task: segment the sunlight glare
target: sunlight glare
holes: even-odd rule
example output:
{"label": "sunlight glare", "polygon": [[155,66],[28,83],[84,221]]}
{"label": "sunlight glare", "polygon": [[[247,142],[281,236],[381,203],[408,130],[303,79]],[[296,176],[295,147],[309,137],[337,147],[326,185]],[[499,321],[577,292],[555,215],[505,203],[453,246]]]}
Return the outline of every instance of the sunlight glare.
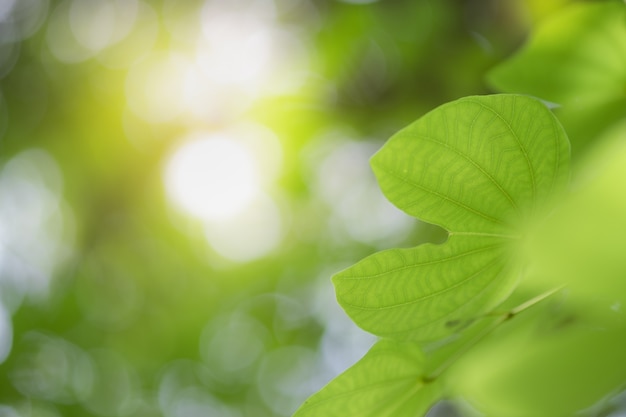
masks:
{"label": "sunlight glare", "polygon": [[184,88],[185,108],[189,117],[192,121],[209,122],[214,122],[218,123],[225,120],[229,120],[243,113],[252,103],[252,95],[242,91],[234,91],[229,87],[216,82],[208,78],[204,73],[197,65],[192,65],[188,71],[184,80],[185,84]]}
{"label": "sunlight glare", "polygon": [[257,89],[262,85],[272,71],[275,45],[273,31],[274,33],[275,8],[273,2],[269,1],[242,0],[226,2],[213,0],[206,3],[202,11],[202,23],[203,39],[198,43],[196,59],[198,64],[203,70],[207,77],[217,83],[231,85],[251,89]]}
{"label": "sunlight glare", "polygon": [[94,52],[104,49],[113,37],[116,17],[114,8],[110,2],[93,0],[74,0],[71,5],[69,10],[70,14],[69,18],[71,31],[81,45]]}
{"label": "sunlight glare", "polygon": [[[62,173],[55,160],[46,151],[39,149],[28,149],[10,159],[0,171],[0,298],[12,312],[18,306],[14,304],[23,296],[42,297],[48,293],[49,285],[55,270],[70,257],[71,219],[61,196],[63,181]],[[8,293],[12,296],[5,298]],[[14,291],[9,292],[8,287]]]}
{"label": "sunlight glare", "polygon": [[[211,29],[212,33],[210,39],[206,42],[199,42],[197,52],[197,62],[209,79],[219,83],[249,87],[255,87],[266,78],[271,68],[271,59],[273,45],[272,32],[253,21],[244,23],[249,26],[247,32],[242,32],[240,28],[242,22],[233,20],[224,19],[224,21],[218,22]],[[260,26],[255,30],[250,30],[255,26]]]}
{"label": "sunlight glare", "polygon": [[274,250],[282,240],[283,234],[282,216],[279,208],[272,198],[260,192],[254,202],[247,206],[245,210],[235,217],[219,222],[210,222],[206,224],[206,238],[211,247],[224,258],[237,262],[247,262],[264,257]]}
{"label": "sunlight glare", "polygon": [[134,26],[138,11],[139,5],[137,0],[73,0],[69,10],[69,21],[71,30],[78,42],[87,49],[97,52],[125,38]]}
{"label": "sunlight glare", "polygon": [[226,136],[198,134],[195,139],[185,144],[175,152],[166,166],[165,179],[167,192],[176,204],[191,214],[203,220],[213,220],[231,217],[246,207],[254,198],[258,191],[257,174],[255,170],[255,161],[251,151],[242,144]]}
{"label": "sunlight glare", "polygon": [[168,122],[176,118],[186,108],[185,84],[191,65],[182,55],[176,54],[155,53],[134,64],[128,74],[126,81],[126,92],[128,104],[132,111],[147,122],[156,123]]}
{"label": "sunlight glare", "polygon": [[144,56],[150,53],[157,39],[159,28],[159,17],[156,11],[147,3],[135,1],[126,1],[121,5],[119,0],[116,6],[117,19],[115,32],[111,44],[104,49],[98,52],[97,59],[105,67],[115,69],[127,68]]}
{"label": "sunlight glare", "polygon": [[49,50],[56,59],[64,63],[76,63],[84,61],[93,56],[93,52],[79,42],[72,30],[71,26],[70,17],[72,2],[68,1],[64,1],[56,6],[49,19],[47,24],[46,39]]}

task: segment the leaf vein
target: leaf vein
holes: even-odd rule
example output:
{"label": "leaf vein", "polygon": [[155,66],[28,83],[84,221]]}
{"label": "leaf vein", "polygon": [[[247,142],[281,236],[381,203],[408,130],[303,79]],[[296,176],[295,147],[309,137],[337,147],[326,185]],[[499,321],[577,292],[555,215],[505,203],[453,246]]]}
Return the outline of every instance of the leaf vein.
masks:
{"label": "leaf vein", "polygon": [[495,109],[477,100],[467,99],[466,101],[476,104],[489,111],[493,114],[500,119],[500,120],[509,131],[515,140],[519,147],[525,159],[526,163],[528,167],[531,184],[533,198],[536,194],[536,180],[532,163],[526,149],[523,145],[519,137],[512,127],[510,123]]}
{"label": "leaf vein", "polygon": [[[504,244],[502,243],[482,247],[477,249],[473,249],[469,251],[442,258],[419,263],[413,263],[409,265],[405,265],[374,274],[351,276],[343,276],[340,274],[336,275],[336,279],[341,280],[362,280],[376,278],[404,270],[441,263],[486,251],[500,247]],[[372,260],[378,263],[376,255],[373,255]]]}
{"label": "leaf vein", "polygon": [[451,291],[460,287],[466,284],[471,280],[500,261],[502,261],[498,258],[490,262],[469,276],[450,286],[426,295],[401,303],[385,306],[367,307],[369,306],[361,306],[344,302],[344,304],[356,309],[366,311],[375,311],[386,310],[405,306],[415,304]]}
{"label": "leaf vein", "polygon": [[484,168],[467,155],[459,150],[451,146],[440,140],[422,135],[412,134],[407,136],[415,138],[428,141],[433,143],[438,144],[455,153],[463,158],[475,167],[492,182],[505,197],[509,202],[514,209],[518,209],[517,205],[511,196],[497,180]]}
{"label": "leaf vein", "polygon": [[[410,375],[408,376],[398,377],[384,380],[380,382],[369,384],[365,386],[357,388],[338,394],[336,394],[330,397],[314,401],[304,403],[309,408],[316,407],[329,401],[336,400],[336,399],[350,396],[356,393],[369,391],[373,389],[377,389],[381,386],[386,386],[392,383],[399,384],[407,380],[414,380],[416,376],[414,375]],[[333,381],[329,382],[332,383]]]}
{"label": "leaf vein", "polygon": [[397,331],[389,332],[385,332],[385,336],[410,332],[419,329],[426,327],[447,318],[451,316],[460,309],[467,306],[471,302],[480,296],[490,287],[496,282],[500,274],[504,270],[505,266],[504,264],[501,269],[497,272],[489,283],[480,291],[468,299],[465,303],[461,304],[457,307],[446,313],[425,323],[410,328]]}
{"label": "leaf vein", "polygon": [[[387,173],[395,177],[401,181],[406,183],[423,191],[436,196],[457,206],[467,211],[485,219],[493,223],[501,225],[506,224],[501,220],[490,216],[463,203],[443,194],[428,188],[420,184],[408,180],[404,177],[398,174],[392,170],[387,168],[381,168]],[[406,210],[418,203],[413,203],[403,208]]]}

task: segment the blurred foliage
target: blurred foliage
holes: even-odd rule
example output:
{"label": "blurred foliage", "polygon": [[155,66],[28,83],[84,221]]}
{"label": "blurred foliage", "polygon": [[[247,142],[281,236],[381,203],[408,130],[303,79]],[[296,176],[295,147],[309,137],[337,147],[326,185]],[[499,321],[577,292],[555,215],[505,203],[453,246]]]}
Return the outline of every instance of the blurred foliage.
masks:
{"label": "blurred foliage", "polygon": [[572,144],[574,156],[605,129],[623,117],[626,106],[624,87],[626,80],[626,38],[624,34],[625,8],[618,2],[600,2],[596,4],[578,4],[568,8],[540,24],[525,47],[509,60],[495,68],[489,75],[490,83],[500,90],[530,94],[550,102],[557,106],[556,112],[567,130]]}
{"label": "blurred foliage", "polygon": [[[330,275],[379,249],[445,240],[442,229],[416,221],[385,202],[366,161],[392,133],[438,105],[467,95],[491,93],[484,74],[518,50],[535,26],[545,24],[570,1],[351,0],[3,0],[0,9],[0,416],[289,416],[311,394],[362,356],[375,340],[351,324],[333,297]],[[600,221],[589,226],[600,240],[604,235],[603,210],[621,210],[611,190],[622,171],[619,153],[606,145],[616,162],[580,193],[599,195],[608,204],[585,206],[586,213]],[[481,387],[495,385],[505,393],[519,389],[500,365],[509,357],[487,347],[480,366],[493,368],[494,378]],[[607,360],[596,376],[618,359],[621,340],[616,327],[587,347]],[[210,167],[189,158],[177,165],[172,161],[193,143],[214,146]],[[433,417],[475,412],[461,402],[440,404],[431,411]],[[580,332],[566,337],[556,336],[549,350],[586,337]],[[542,364],[549,359],[527,350],[528,363]],[[592,240],[572,240],[573,250],[585,251]],[[567,256],[556,252],[549,267],[559,268]],[[202,210],[225,202],[231,205],[205,215]],[[580,216],[569,205],[563,202],[564,216]],[[574,274],[572,291],[586,291]],[[471,369],[458,383],[473,385]],[[599,164],[590,152],[589,172]],[[609,262],[619,256],[607,252]]]}

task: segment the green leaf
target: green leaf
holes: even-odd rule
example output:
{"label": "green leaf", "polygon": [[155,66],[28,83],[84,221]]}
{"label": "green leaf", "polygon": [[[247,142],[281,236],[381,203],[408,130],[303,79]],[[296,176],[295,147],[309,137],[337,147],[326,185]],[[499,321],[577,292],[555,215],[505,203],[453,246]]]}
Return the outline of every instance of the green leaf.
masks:
{"label": "green leaf", "polygon": [[433,340],[445,336],[462,327],[467,319],[471,319],[480,311],[488,310],[508,295],[511,285],[516,279],[507,266],[506,241],[500,237],[484,236],[452,236],[444,245],[425,244],[413,249],[393,249],[373,255],[334,277],[338,299],[354,321],[368,331],[381,336],[400,339]]}
{"label": "green leaf", "polygon": [[464,98],[437,108],[391,138],[371,161],[384,195],[399,208],[423,220],[440,225],[449,231],[449,240],[441,245],[424,245],[409,249],[397,249],[380,252],[335,275],[333,279],[339,302],[351,318],[364,329],[378,335],[399,339],[434,340],[456,332],[464,320],[480,316],[504,300],[517,283],[519,272],[508,253],[520,239],[519,229],[550,195],[562,189],[568,178],[569,143],[558,121],[544,105],[532,98],[515,95],[497,95]]}
{"label": "green leaf", "polygon": [[521,209],[526,209],[562,187],[569,175],[568,166],[569,146],[565,133],[557,120],[545,106],[535,99],[518,95],[470,96],[441,106],[393,136],[388,142],[372,159],[372,167],[387,198],[399,208],[425,221],[439,225],[452,232],[508,234],[519,224]]}
{"label": "green leaf", "polygon": [[516,417],[552,417],[582,415],[605,415],[590,413],[577,413],[592,406],[601,400],[623,388],[626,377],[626,362],[622,359],[626,348],[625,327],[600,327],[577,317],[556,315],[554,306],[547,305],[527,317],[515,322],[513,327],[504,326],[455,364],[455,368],[446,378],[451,382],[450,389],[460,394],[486,415]]}
{"label": "green leaf", "polygon": [[346,417],[350,416],[369,417],[416,417],[424,415],[440,396],[440,387],[435,381],[424,381],[424,358],[419,346],[413,343],[402,343],[390,340],[383,340],[376,343],[362,359],[307,400],[295,413],[294,417],[322,416],[327,417]]}
{"label": "green leaf", "polygon": [[626,119],[601,137],[580,162],[573,184],[573,190],[555,207],[550,216],[533,227],[528,240],[528,258],[533,260],[533,274],[528,276],[528,282],[538,288],[567,284],[570,297],[587,315],[591,312],[602,317],[605,324],[615,319],[626,320],[622,312],[626,305],[626,259],[625,255],[626,241],[626,194],[623,189],[626,176]]}
{"label": "green leaf", "polygon": [[626,103],[626,6],[621,2],[598,2],[572,5],[539,25],[526,45],[511,58],[492,70],[488,76],[488,82],[498,91],[529,94],[560,105],[557,114],[569,132],[581,142],[591,139],[602,129],[624,115]]}

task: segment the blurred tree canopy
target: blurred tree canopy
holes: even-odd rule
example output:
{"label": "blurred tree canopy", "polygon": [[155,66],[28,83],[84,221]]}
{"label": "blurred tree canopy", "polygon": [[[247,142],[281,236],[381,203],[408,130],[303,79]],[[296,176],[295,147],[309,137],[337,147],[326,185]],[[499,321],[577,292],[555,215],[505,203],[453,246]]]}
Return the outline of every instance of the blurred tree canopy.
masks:
{"label": "blurred tree canopy", "polygon": [[[290,416],[307,397],[362,356],[376,339],[353,325],[337,305],[329,276],[377,250],[446,240],[445,231],[404,214],[383,198],[367,161],[393,133],[438,105],[465,96],[520,88],[500,65],[524,45],[535,27],[574,2],[565,0],[189,0],[1,0],[0,13],[0,416],[81,416],[252,417]],[[432,416],[474,415],[475,411],[464,403],[442,403],[430,412]],[[609,108],[605,125],[624,119],[624,92],[597,112]],[[573,155],[583,160],[589,146],[584,137],[604,133],[602,122],[582,133]],[[575,129],[584,108],[563,115],[564,124]],[[553,102],[567,101],[555,87]]]}

